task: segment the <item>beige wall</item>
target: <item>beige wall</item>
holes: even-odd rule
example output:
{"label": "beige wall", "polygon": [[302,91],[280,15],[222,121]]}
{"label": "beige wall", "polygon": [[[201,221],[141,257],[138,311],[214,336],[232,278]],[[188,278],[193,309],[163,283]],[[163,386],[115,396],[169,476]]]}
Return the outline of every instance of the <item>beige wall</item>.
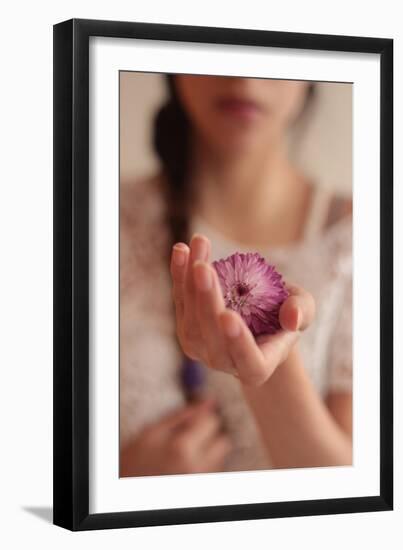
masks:
{"label": "beige wall", "polygon": [[[320,83],[317,87],[317,100],[307,124],[291,137],[292,149],[292,156],[305,173],[319,184],[334,188],[344,193],[351,192],[352,164],[352,84]],[[129,72],[122,72],[120,83],[120,130],[121,134],[120,147],[121,173],[122,181],[130,181],[138,177],[154,172],[159,165],[151,147],[151,126],[154,113],[165,96],[165,89],[162,76],[158,74]],[[303,137],[297,139],[298,135]]]}

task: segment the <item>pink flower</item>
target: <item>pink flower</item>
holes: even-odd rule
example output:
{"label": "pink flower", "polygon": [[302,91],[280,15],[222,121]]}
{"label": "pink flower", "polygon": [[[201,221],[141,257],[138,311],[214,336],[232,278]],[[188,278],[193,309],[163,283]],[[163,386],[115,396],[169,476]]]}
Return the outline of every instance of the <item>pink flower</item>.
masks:
{"label": "pink flower", "polygon": [[289,294],[285,287],[281,274],[277,272],[274,266],[267,263],[259,253],[236,253],[226,258],[212,263],[218,274],[219,279],[226,306],[239,313],[255,337],[261,334],[273,334],[281,328],[278,317],[280,306]]}

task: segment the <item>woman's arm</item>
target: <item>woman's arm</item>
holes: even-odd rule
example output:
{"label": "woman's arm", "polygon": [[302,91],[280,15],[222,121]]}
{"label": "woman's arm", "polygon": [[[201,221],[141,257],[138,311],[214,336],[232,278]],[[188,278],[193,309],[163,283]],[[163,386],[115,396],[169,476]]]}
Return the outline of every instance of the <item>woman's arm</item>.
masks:
{"label": "woman's arm", "polygon": [[173,295],[176,311],[178,337],[184,351],[188,356],[201,360],[211,368],[226,371],[238,377],[262,433],[272,459],[276,467],[307,467],[351,464],[351,439],[335,420],[311,383],[304,369],[296,347],[300,332],[309,326],[313,318],[315,307],[312,296],[303,289],[294,285],[288,287],[290,295],[281,306],[279,319],[282,329],[275,334],[254,337],[238,313],[226,308],[224,302],[217,274],[209,264],[210,242],[202,236],[195,235],[190,244],[190,250],[184,243],[175,245],[171,265],[173,281]]}
{"label": "woman's arm", "polygon": [[325,402],[328,408],[335,420],[343,430],[347,434],[352,438],[352,393],[348,391],[330,391],[326,397]]}
{"label": "woman's arm", "polygon": [[[243,392],[256,418],[274,466],[284,468],[347,465],[352,464],[352,445],[350,436],[335,419],[312,385],[303,366],[298,350],[295,346],[286,360],[263,385],[256,387],[243,385]],[[341,409],[339,402],[339,414]]]}

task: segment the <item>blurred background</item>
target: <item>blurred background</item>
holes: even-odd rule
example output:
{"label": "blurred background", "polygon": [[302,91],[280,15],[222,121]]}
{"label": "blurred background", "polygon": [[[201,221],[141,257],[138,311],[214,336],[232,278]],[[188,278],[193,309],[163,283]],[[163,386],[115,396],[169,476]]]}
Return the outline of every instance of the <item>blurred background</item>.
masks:
{"label": "blurred background", "polygon": [[[290,150],[291,157],[307,176],[319,185],[327,186],[345,195],[351,194],[352,188],[352,83],[317,83],[315,99],[308,113],[297,122],[289,136]],[[163,75],[159,74],[121,71],[120,77],[120,174],[122,183],[132,182],[139,177],[147,176],[155,173],[159,166],[157,158],[152,150],[151,143],[152,122],[155,111],[165,99],[167,93]]]}

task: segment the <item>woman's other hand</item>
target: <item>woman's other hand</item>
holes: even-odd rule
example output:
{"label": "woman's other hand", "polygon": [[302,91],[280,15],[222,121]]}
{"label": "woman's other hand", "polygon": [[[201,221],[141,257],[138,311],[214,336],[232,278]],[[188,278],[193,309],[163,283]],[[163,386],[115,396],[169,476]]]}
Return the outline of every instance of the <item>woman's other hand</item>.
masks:
{"label": "woman's other hand", "polygon": [[177,243],[173,248],[171,262],[171,273],[173,281],[173,296],[176,310],[177,332],[179,341],[185,354],[194,359],[201,361],[211,368],[228,372],[237,376],[246,385],[262,385],[273,373],[278,366],[285,361],[298,339],[301,331],[308,327],[314,318],[315,308],[314,300],[310,293],[295,285],[287,285],[290,294],[280,308],[279,319],[282,329],[274,335],[261,335],[255,339],[239,314],[225,307],[217,273],[210,263],[211,243],[204,235],[195,234],[192,239],[189,247],[183,243]]}
{"label": "woman's other hand", "polygon": [[196,473],[221,471],[226,457],[231,449],[229,437],[222,431],[222,421],[219,415],[214,409],[214,401],[204,400],[194,404],[188,405],[180,410],[175,412],[158,422],[145,428],[136,439],[121,452],[120,459],[120,476],[127,477],[154,475]]}

